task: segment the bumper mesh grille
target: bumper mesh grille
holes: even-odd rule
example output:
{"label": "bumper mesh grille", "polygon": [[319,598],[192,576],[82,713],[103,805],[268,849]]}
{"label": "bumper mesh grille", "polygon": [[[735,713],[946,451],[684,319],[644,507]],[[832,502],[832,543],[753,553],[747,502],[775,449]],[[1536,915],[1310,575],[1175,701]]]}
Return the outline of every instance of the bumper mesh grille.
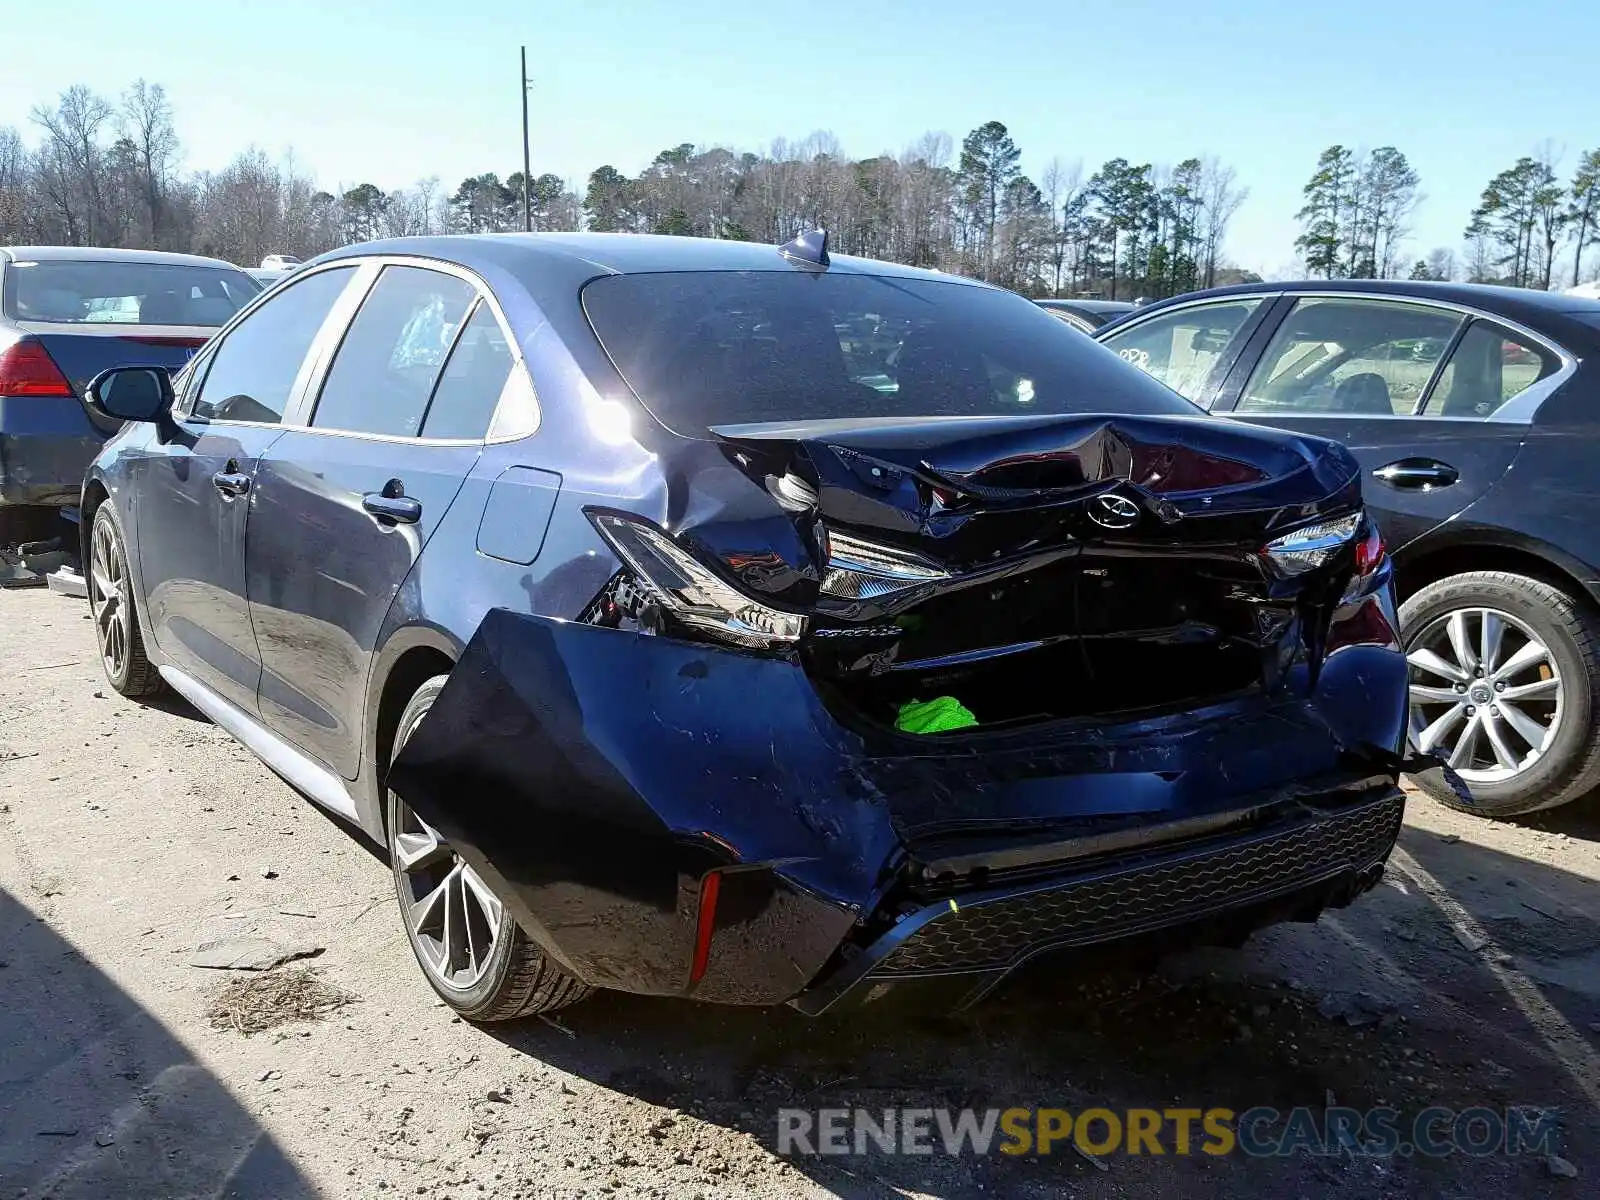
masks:
{"label": "bumper mesh grille", "polygon": [[927,921],[869,972],[874,977],[932,974],[1004,968],[1033,952],[1052,946],[1083,945],[1168,926],[1292,891],[1344,873],[1364,869],[1383,861],[1394,844],[1403,818],[1404,800],[1398,793],[1294,827],[1073,879],[1023,894],[967,904]]}

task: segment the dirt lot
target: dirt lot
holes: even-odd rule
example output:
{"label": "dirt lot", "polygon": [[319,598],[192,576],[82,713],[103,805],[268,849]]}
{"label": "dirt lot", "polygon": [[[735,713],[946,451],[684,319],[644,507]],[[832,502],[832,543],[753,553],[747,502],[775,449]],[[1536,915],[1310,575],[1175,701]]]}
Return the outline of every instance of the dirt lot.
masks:
{"label": "dirt lot", "polygon": [[[82,603],[43,592],[0,592],[0,1197],[579,1196],[999,1195],[1166,1196],[1594,1196],[1600,1161],[1591,1136],[1600,1112],[1600,807],[1583,804],[1524,825],[1488,825],[1416,800],[1384,886],[1351,910],[1257,936],[1242,951],[1193,951],[1143,975],[1089,967],[1020,979],[976,1011],[951,1016],[943,994],[894,995],[851,1015],[811,1022],[790,1011],[740,1011],[605,995],[546,1021],[487,1031],[452,1020],[425,985],[401,933],[384,864],[181,702],[145,707],[118,698],[103,682]],[[856,1157],[783,1160],[774,1155],[778,1107],[1058,1105],[1322,1108],[1331,1101],[1359,1108],[1530,1104],[1562,1107],[1561,1154],[1581,1173],[1574,1180],[1543,1158],[1113,1157]],[[189,965],[200,944],[249,933],[325,951],[306,965],[355,1001],[315,1019],[247,1036],[206,1016],[234,973]]]}

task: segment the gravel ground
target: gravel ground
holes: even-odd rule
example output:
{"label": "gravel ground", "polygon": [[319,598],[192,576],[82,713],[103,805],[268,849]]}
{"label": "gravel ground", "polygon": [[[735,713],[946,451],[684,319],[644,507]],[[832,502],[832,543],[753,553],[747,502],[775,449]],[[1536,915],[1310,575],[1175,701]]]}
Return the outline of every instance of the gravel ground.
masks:
{"label": "gravel ground", "polygon": [[[83,603],[40,591],[0,593],[0,1197],[357,1196],[1047,1196],[1594,1196],[1600,1158],[1590,1138],[1600,1114],[1600,810],[1592,800],[1523,824],[1480,823],[1416,798],[1385,884],[1357,905],[1310,925],[1268,930],[1239,951],[1193,950],[1142,974],[1091,962],[1020,978],[975,1011],[953,1015],[945,993],[898,993],[850,1015],[810,1021],[789,1010],[747,1011],[603,994],[548,1021],[484,1030],[453,1020],[424,983],[399,927],[386,865],[180,701],[143,706],[118,698],[103,681]],[[1535,1104],[1563,1109],[1562,1154],[1579,1176],[1543,1158],[1153,1157],[861,1156],[783,1159],[774,1154],[779,1107],[967,1106],[1322,1108],[1330,1101],[1359,1108]],[[239,1012],[238,973],[189,965],[201,944],[251,934],[320,955],[286,966],[272,993],[315,1015],[249,1035],[213,1012]]]}

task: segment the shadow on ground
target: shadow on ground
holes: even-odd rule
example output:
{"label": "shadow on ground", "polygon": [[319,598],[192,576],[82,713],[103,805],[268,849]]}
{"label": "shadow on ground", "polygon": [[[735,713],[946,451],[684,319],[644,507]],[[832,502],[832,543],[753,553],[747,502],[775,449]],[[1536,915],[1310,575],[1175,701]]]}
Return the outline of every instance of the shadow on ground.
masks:
{"label": "shadow on ground", "polygon": [[170,1200],[177,1197],[232,1197],[241,1200],[293,1200],[318,1194],[223,1084],[201,1067],[163,1026],[16,898],[0,890],[0,1197],[67,1200]]}
{"label": "shadow on ground", "polygon": [[1520,819],[1518,823],[1528,828],[1555,833],[1590,842],[1600,843],[1600,789],[1579,800],[1548,811],[1536,813]]}
{"label": "shadow on ground", "polygon": [[[572,1037],[544,1022],[522,1023],[497,1034],[530,1055],[627,1094],[743,1132],[774,1149],[779,1108],[920,1106],[987,1109],[1013,1106],[1203,1108],[1393,1106],[1412,1116],[1429,1106],[1560,1106],[1563,1153],[1582,1164],[1600,1100],[1600,1060],[1591,1029],[1600,1018],[1600,926],[1592,914],[1593,880],[1409,827],[1382,886],[1351,908],[1256,935],[1242,950],[1199,949],[1164,959],[1156,970],[1134,970],[1091,959],[1055,963],[1024,973],[977,1010],[953,1015],[951,989],[904,990],[855,1012],[808,1020],[790,1010],[740,1010],[602,994],[559,1015]],[[1285,1159],[1117,1156],[1098,1166],[1060,1147],[1050,1158],[857,1156],[794,1159],[794,1167],[840,1196],[887,1196],[896,1188],[941,1195],[1043,1195],[1070,1187],[1079,1194],[1292,1197],[1335,1191],[1342,1196],[1543,1196],[1574,1185],[1548,1176],[1542,1157],[1356,1159],[1300,1155]]]}
{"label": "shadow on ground", "polygon": [[213,724],[210,719],[193,706],[190,702],[168,687],[164,687],[161,691],[140,701],[141,706],[151,708],[171,716],[203,724]]}

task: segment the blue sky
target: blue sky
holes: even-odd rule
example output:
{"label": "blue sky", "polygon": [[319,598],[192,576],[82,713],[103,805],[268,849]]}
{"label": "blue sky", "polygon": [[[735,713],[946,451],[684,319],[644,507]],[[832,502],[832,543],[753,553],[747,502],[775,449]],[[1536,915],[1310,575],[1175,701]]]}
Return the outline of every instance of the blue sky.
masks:
{"label": "blue sky", "polygon": [[959,137],[989,118],[1007,123],[1034,177],[1054,155],[1093,168],[1111,156],[1161,163],[1209,152],[1234,165],[1252,195],[1237,217],[1227,248],[1238,263],[1275,274],[1291,269],[1299,191],[1322,146],[1396,144],[1422,173],[1424,195],[1412,251],[1454,245],[1487,178],[1548,140],[1568,171],[1581,151],[1600,144],[1600,4],[1578,0],[1527,0],[1511,5],[1474,0],[1345,0],[1335,5],[1239,0],[1105,0],[1092,4],[926,0],[819,0],[772,10],[720,0],[586,0],[557,4],[517,0],[279,0],[273,4],[79,1],[67,8],[12,2],[4,19],[5,65],[0,72],[0,123],[26,127],[30,107],[78,81],[113,95],[140,74],[168,87],[190,168],[218,168],[247,143],[295,154],[328,189],[369,181],[387,189],[436,173],[449,188],[469,173],[520,170],[517,45],[530,45],[534,172],[554,171],[578,185],[604,161],[632,174],[663,148],[685,141],[750,150],[826,128],[856,157],[901,149],[929,129]]}

